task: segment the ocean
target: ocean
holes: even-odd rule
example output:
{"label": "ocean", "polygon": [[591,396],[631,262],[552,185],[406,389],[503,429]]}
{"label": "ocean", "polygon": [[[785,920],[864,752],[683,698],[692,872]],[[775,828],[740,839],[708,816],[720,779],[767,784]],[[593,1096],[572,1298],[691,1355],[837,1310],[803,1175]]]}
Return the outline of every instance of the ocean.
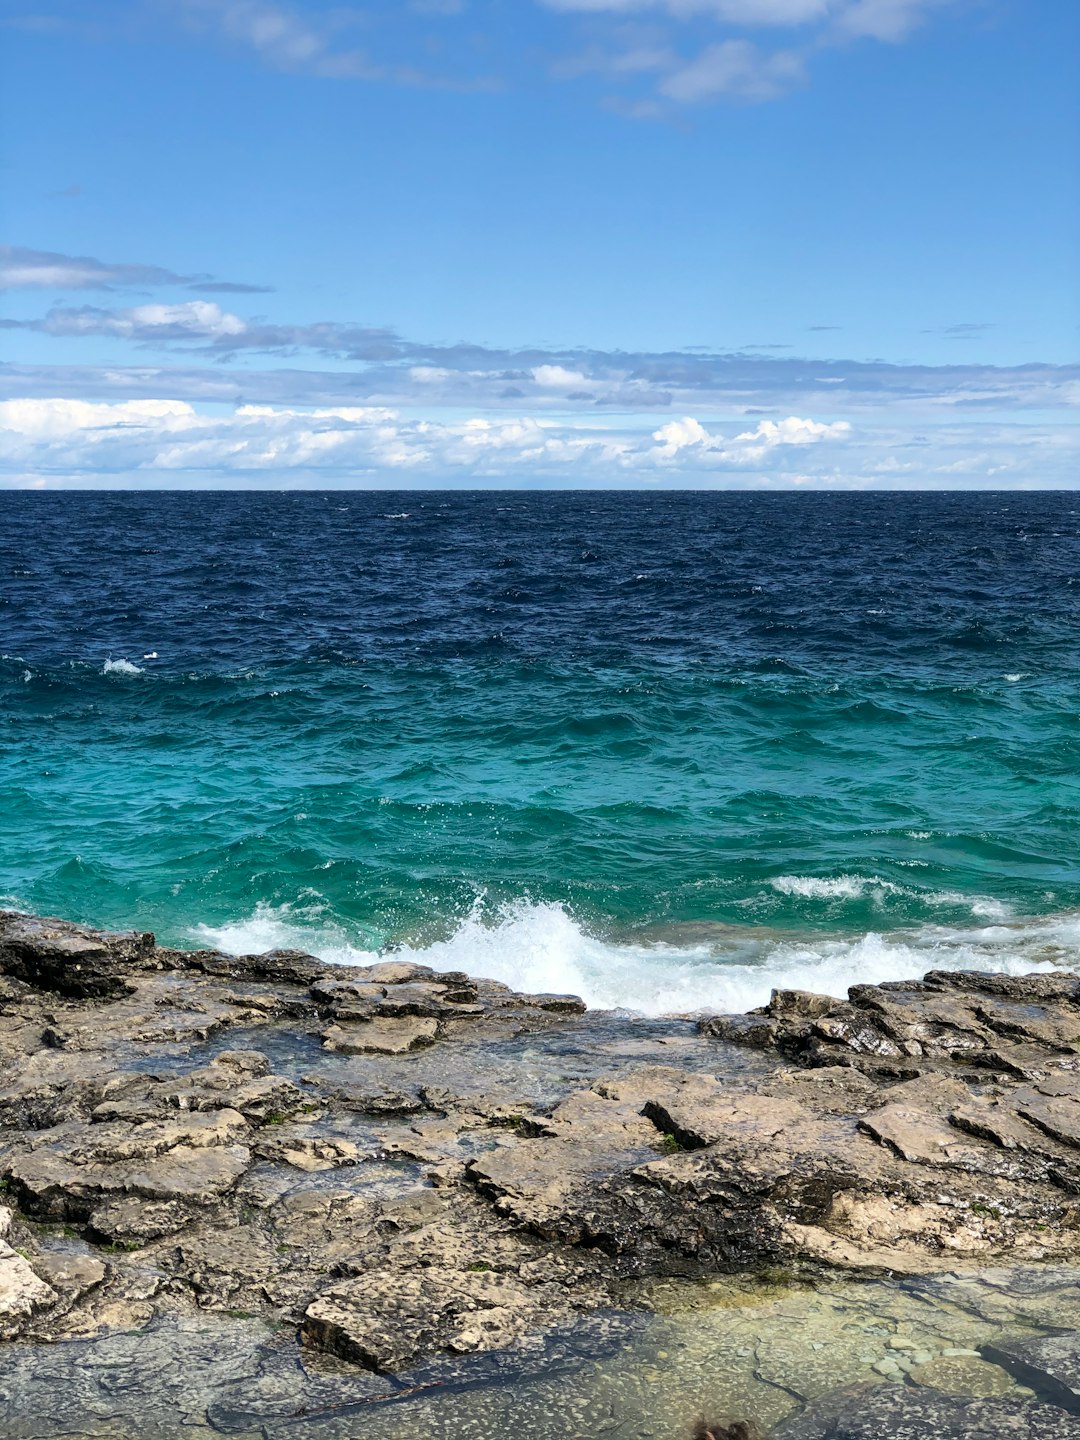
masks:
{"label": "ocean", "polygon": [[163,942],[244,952],[295,945],[332,960],[365,961],[389,949],[533,990],[577,991],[589,1004],[651,1014],[748,1008],[779,984],[828,991],[950,967],[1016,971],[1080,964],[1080,506],[1073,494],[383,492],[5,493],[0,509],[0,904],[107,926],[155,929]]}

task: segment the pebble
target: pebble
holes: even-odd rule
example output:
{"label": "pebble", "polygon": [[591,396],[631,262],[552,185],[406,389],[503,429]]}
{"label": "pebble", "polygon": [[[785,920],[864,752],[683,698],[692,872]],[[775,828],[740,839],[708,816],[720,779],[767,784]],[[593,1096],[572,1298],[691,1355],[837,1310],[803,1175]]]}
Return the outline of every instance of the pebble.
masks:
{"label": "pebble", "polygon": [[902,1373],[901,1368],[897,1361],[889,1357],[885,1357],[874,1362],[872,1367],[875,1371],[883,1376],[892,1377],[896,1376]]}

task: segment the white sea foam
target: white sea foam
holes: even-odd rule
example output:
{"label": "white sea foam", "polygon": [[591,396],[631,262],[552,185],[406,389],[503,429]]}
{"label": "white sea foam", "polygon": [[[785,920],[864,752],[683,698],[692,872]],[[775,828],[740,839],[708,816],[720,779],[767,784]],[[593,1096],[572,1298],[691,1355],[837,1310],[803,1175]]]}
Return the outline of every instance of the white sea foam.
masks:
{"label": "white sea foam", "polygon": [[835,877],[819,877],[791,875],[775,877],[769,882],[772,888],[782,894],[799,898],[838,901],[868,898],[879,903],[888,896],[899,896],[918,899],[922,904],[932,907],[966,907],[974,917],[1007,919],[1013,912],[1006,903],[987,897],[966,895],[956,891],[917,891],[880,877],[847,874]]}
{"label": "white sea foam", "polygon": [[[805,989],[843,997],[850,985],[916,978],[931,969],[976,970],[1017,974],[1063,967],[1080,969],[1080,915],[1068,915],[974,928],[935,926],[890,934],[868,933],[858,937],[788,937],[776,930],[716,926],[714,934],[685,945],[620,943],[590,934],[560,905],[519,903],[493,919],[477,910],[447,939],[394,951],[396,957],[503,981],[521,992],[575,992],[592,1008],[618,1009],[653,1015],[706,1011],[739,1012],[766,1002],[773,987]],[[304,949],[333,964],[369,964],[380,958],[375,951],[354,944],[339,926],[325,923],[318,912],[260,905],[249,919],[220,927],[199,927],[193,938],[233,954],[254,953],[277,947]]]}
{"label": "white sea foam", "polygon": [[134,675],[143,673],[141,668],[125,659],[114,659],[110,658],[105,661],[102,672],[104,674]]}
{"label": "white sea foam", "polygon": [[781,894],[803,898],[832,899],[855,899],[863,897],[869,891],[875,891],[881,894],[902,893],[902,888],[894,883],[878,878],[847,874],[836,877],[826,878],[790,875],[775,877],[769,883]]}

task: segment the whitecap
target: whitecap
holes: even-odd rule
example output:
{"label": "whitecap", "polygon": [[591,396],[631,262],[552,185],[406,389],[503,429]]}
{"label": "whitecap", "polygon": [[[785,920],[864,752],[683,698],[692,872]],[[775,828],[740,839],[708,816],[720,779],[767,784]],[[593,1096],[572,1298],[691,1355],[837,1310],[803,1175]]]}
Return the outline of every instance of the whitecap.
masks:
{"label": "whitecap", "polygon": [[857,875],[846,874],[835,877],[822,877],[787,875],[771,878],[770,885],[781,894],[795,897],[830,900],[861,898],[869,889],[884,894],[903,893],[903,887],[882,879]]}
{"label": "whitecap", "polygon": [[125,659],[109,659],[105,661],[102,672],[104,674],[112,674],[133,675],[143,673],[141,667],[137,666]]}
{"label": "whitecap", "polygon": [[[1065,967],[1080,970],[1080,914],[970,928],[931,926],[889,934],[870,932],[857,936],[791,936],[769,928],[726,930],[688,944],[624,942],[590,933],[561,904],[521,902],[491,914],[478,905],[447,939],[394,949],[395,958],[500,981],[521,992],[558,992],[579,994],[590,1008],[619,1010],[651,1016],[705,1012],[738,1013],[766,1003],[773,988],[802,989],[842,997],[853,984],[915,979],[934,969],[1020,974]],[[379,950],[354,941],[340,925],[325,922],[323,908],[259,905],[248,919],[216,927],[200,926],[192,938],[232,954],[255,953],[274,948],[299,948],[333,964],[365,965],[381,958]]]}

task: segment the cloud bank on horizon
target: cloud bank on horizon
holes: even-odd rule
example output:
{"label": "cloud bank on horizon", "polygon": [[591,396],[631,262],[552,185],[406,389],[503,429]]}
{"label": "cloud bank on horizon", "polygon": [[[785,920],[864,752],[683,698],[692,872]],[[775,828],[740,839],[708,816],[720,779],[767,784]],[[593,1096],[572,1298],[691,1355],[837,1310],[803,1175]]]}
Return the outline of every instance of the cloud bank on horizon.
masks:
{"label": "cloud bank on horizon", "polygon": [[407,416],[390,408],[242,405],[226,416],[205,415],[186,402],[153,400],[103,401],[25,399],[0,402],[0,465],[9,484],[39,488],[133,481],[145,487],[265,485],[267,479],[298,487],[520,484],[654,488],[663,485],[736,488],[923,488],[929,479],[956,489],[1011,485],[1036,488],[1074,475],[1080,454],[1080,434],[1041,427],[980,426],[977,446],[963,425],[941,426],[933,437],[791,416],[760,420],[751,428],[705,426],[693,417],[679,417],[646,432],[611,423],[586,427],[551,418],[524,416],[437,421]]}
{"label": "cloud bank on horizon", "polygon": [[[13,148],[26,199],[10,209],[23,231],[0,249],[9,361],[0,365],[0,487],[111,485],[567,485],[797,487],[1028,487],[1077,485],[1077,296],[1060,285],[1062,246],[1046,259],[1047,207],[1079,215],[1076,190],[1040,188],[1030,209],[1010,203],[1008,235],[987,228],[997,198],[985,185],[960,197],[957,160],[904,139],[897,100],[923,97],[928,72],[977,40],[1015,73],[1017,0],[520,0],[512,19],[496,0],[377,0],[334,9],[308,0],[106,0],[92,20],[71,0],[38,15],[0,0],[0,21],[33,67],[55,61],[56,133]],[[178,92],[96,97],[84,144],[67,129],[63,66],[94,58],[129,76],[132,48],[174,54]],[[855,107],[868,135],[851,130],[850,97],[830,95],[875,65],[893,88],[890,112]],[[999,110],[972,108],[970,95],[931,118],[970,147]],[[219,121],[181,90],[210,75],[235,104]],[[1051,163],[1018,145],[992,156],[988,168]],[[1029,107],[1053,94],[1049,71],[1018,79]],[[544,340],[572,314],[590,343]],[[132,152],[129,181],[118,183],[110,145]],[[1004,104],[996,71],[981,103]],[[877,164],[884,136],[893,147],[892,168]],[[121,118],[146,130],[113,140]],[[230,146],[248,165],[215,166]],[[49,189],[37,182],[42,150],[48,157]],[[1047,0],[1068,32],[1070,8]],[[432,162],[439,144],[458,169]],[[996,282],[1010,265],[1015,293]]]}

